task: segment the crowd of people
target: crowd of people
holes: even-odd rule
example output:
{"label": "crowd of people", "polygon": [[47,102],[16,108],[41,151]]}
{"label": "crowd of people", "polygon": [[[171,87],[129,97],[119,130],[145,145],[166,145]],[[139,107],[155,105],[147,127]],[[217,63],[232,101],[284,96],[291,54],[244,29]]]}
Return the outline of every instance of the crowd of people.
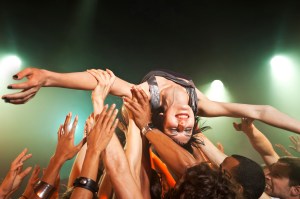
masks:
{"label": "crowd of people", "polygon": [[[284,114],[270,106],[215,102],[210,100],[197,89],[192,80],[180,74],[164,70],[152,71],[145,76],[140,85],[135,85],[116,77],[111,70],[90,70],[78,73],[57,73],[35,68],[28,68],[15,75],[14,79],[20,80],[27,76],[27,81],[21,83],[9,85],[9,89],[23,89],[19,92],[2,96],[6,103],[22,104],[34,97],[41,87],[48,87],[52,86],[77,89],[93,90],[91,99],[94,109],[92,114],[87,118],[84,131],[84,137],[79,144],[74,145],[74,135],[78,119],[77,115],[72,121],[72,112],[67,115],[64,122],[58,129],[57,135],[58,139],[56,149],[41,177],[39,177],[40,167],[22,169],[24,162],[32,156],[27,149],[23,150],[12,163],[9,171],[0,186],[0,199],[9,199],[19,187],[24,178],[33,170],[26,187],[19,199],[58,198],[139,198],[143,198],[226,199],[234,198],[239,199],[275,198],[288,199],[300,199],[300,158],[292,156],[284,146],[277,145],[287,156],[281,157],[276,153],[272,145],[265,135],[256,128],[252,121],[257,120],[300,134],[300,122]],[[199,126],[199,116],[213,117],[222,116],[241,118],[241,123],[234,123],[234,128],[244,133],[253,147],[260,155],[265,163],[263,166],[248,158],[237,154],[227,156],[222,148],[214,145],[203,133],[208,127]],[[59,172],[64,163],[76,156],[69,176],[66,193],[59,193]],[[118,111],[115,104],[105,106],[104,101],[109,93],[123,98],[123,105],[120,113],[121,117],[117,119]],[[300,136],[291,136],[292,148],[300,155]],[[120,142],[115,132],[118,127],[124,134],[127,140]]]}

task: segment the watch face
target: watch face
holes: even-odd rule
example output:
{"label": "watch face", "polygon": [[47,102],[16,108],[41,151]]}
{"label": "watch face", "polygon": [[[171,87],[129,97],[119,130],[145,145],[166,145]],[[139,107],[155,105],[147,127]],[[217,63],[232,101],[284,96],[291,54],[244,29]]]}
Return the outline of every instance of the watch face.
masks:
{"label": "watch face", "polygon": [[86,183],[87,185],[87,179],[80,179],[80,183],[85,185]]}

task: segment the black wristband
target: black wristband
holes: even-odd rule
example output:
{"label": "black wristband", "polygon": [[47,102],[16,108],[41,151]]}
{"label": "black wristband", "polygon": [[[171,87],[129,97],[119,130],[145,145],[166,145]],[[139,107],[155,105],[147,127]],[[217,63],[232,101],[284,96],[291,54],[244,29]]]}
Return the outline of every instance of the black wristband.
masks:
{"label": "black wristband", "polygon": [[94,193],[98,192],[98,185],[94,180],[84,177],[79,177],[74,181],[73,186],[75,187],[79,187],[87,189]]}

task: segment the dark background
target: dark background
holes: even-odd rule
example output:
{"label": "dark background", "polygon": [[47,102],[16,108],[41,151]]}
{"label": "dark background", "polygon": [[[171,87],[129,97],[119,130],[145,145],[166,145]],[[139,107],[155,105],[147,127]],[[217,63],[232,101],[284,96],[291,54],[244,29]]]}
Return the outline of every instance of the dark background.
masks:
{"label": "dark background", "polygon": [[[55,0],[49,1],[15,0],[1,1],[0,6],[0,56],[15,54],[21,58],[23,63],[22,68],[33,66],[60,72],[82,71],[91,68],[110,68],[118,76],[133,83],[138,83],[146,72],[152,69],[165,68],[186,74],[192,77],[198,88],[202,90],[211,82],[216,79],[222,80],[231,97],[229,101],[254,104],[269,104],[297,119],[300,120],[298,79],[300,30],[299,1],[262,1],[258,3],[251,1],[210,1],[148,0],[144,1],[132,0],[111,0],[107,1],[93,0]],[[29,166],[36,164],[46,167],[49,159],[55,149],[57,129],[69,111],[79,115],[79,123],[76,139],[76,143],[80,140],[84,122],[92,110],[90,99],[90,92],[52,88],[42,89],[33,100],[24,105],[16,106],[0,102],[0,169],[0,178],[4,177],[11,162],[23,148],[27,147],[34,156],[25,164]],[[235,132],[231,123],[239,119],[217,118],[203,120],[214,129],[204,133],[215,142],[219,141],[224,144],[226,154],[236,153],[248,156],[262,163],[260,158],[251,147],[244,135]],[[276,54],[288,55],[293,61],[296,68],[295,79],[291,79],[286,85],[274,83],[270,73],[269,61]],[[254,123],[264,132],[273,143],[280,143],[286,146],[290,145],[288,138],[291,133],[258,122]],[[61,175],[64,180],[68,175],[72,162],[70,161],[63,167]],[[15,81],[6,82],[1,80],[1,95],[12,91],[7,90],[5,86]],[[107,102],[121,104],[121,100],[110,97]]]}

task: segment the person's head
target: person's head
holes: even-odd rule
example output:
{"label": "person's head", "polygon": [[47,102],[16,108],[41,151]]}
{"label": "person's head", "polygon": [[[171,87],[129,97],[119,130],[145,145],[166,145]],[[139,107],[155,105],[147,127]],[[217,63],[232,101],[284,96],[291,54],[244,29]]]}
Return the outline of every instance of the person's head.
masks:
{"label": "person's head", "polygon": [[271,196],[275,197],[284,198],[282,199],[296,197],[297,199],[300,195],[300,158],[292,157],[282,157],[275,163],[269,167],[270,172],[267,174],[266,179],[266,193]]}
{"label": "person's head", "polygon": [[174,104],[166,109],[164,112],[163,119],[163,132],[171,138],[177,143],[181,145],[188,143],[191,138],[193,131],[193,130],[195,123],[195,117],[193,112],[190,106],[188,105],[184,105]]}
{"label": "person's head", "polygon": [[188,168],[186,172],[176,184],[175,188],[166,195],[166,198],[179,199],[214,199],[219,198],[234,199],[241,198],[241,197],[238,191],[238,186],[235,181],[233,181],[224,173],[220,170],[216,169],[212,169],[207,163],[201,163],[197,165],[189,168]]}
{"label": "person's head", "polygon": [[236,181],[236,182],[240,184],[242,189],[243,189],[243,194],[245,198],[250,199],[255,199],[259,198],[262,194],[264,190],[265,186],[265,177],[262,169],[259,164],[252,160],[243,156],[237,155],[233,155],[228,157],[221,163],[221,168],[229,173]]}

